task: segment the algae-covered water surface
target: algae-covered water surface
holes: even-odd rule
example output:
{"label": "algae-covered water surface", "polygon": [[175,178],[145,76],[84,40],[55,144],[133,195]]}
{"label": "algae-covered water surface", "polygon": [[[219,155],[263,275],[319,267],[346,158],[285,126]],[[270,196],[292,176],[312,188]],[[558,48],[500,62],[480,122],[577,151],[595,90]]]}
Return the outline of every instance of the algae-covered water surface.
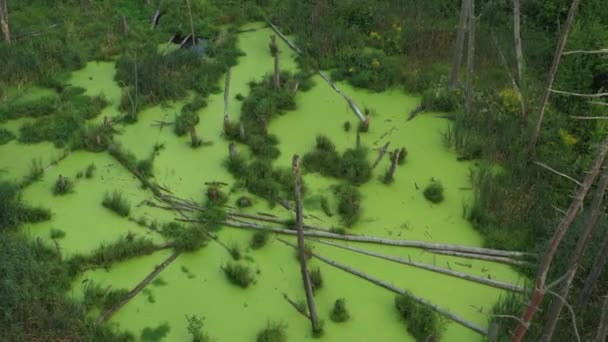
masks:
{"label": "algae-covered water surface", "polygon": [[[143,340],[187,341],[188,316],[204,317],[204,332],[217,341],[252,341],[268,322],[284,323],[288,341],[312,340],[310,321],[288,302],[306,303],[296,251],[278,240],[297,241],[292,235],[269,234],[267,245],[257,250],[249,246],[254,231],[222,225],[203,249],[181,254],[109,319],[113,324]],[[382,182],[392,160],[388,152],[373,169],[371,179],[359,186],[361,217],[345,233],[394,239],[483,247],[483,240],[463,216],[472,195],[469,174],[474,163],[457,161],[457,155],[444,146],[442,134],[450,123],[439,113],[425,113],[408,122],[408,114],[419,104],[420,98],[395,89],[372,93],[338,81],[338,86],[362,108],[369,109],[370,129],[359,137],[370,163],[375,162],[383,147],[408,149],[405,162],[397,167],[392,184]],[[29,185],[22,193],[27,204],[47,206],[52,212],[52,220],[27,226],[28,234],[56,246],[66,257],[86,253],[118,239],[145,237],[159,245],[166,241],[157,227],[185,217],[175,211],[148,205],[155,195],[107,152],[65,152],[49,143],[25,144],[13,141],[0,147],[2,179],[20,179],[27,174],[32,160],[40,160],[45,170],[42,180]],[[202,203],[209,183],[221,184],[232,211],[239,196],[248,195],[254,204],[242,212],[288,222],[296,216],[290,210],[247,192],[226,168],[230,142],[224,135],[224,92],[210,94],[207,106],[199,110],[196,131],[203,142],[201,148],[191,149],[189,136],[177,137],[168,122],[173,122],[180,110],[194,95],[140,111],[135,125],[116,124],[115,140],[141,160],[154,154],[154,182],[176,197]],[[394,306],[396,293],[311,257],[308,268],[322,272],[323,285],[314,296],[319,317],[324,323],[323,341],[414,341]],[[330,246],[309,237],[306,241],[314,253],[362,272],[420,297],[487,330],[490,310],[506,290]],[[294,153],[302,156],[314,149],[316,136],[329,136],[339,153],[356,146],[359,121],[347,103],[321,76],[312,76],[313,88],[295,94],[296,109],[285,112],[268,123],[267,132],[277,137],[280,156],[271,162],[275,168],[290,169]],[[231,72],[228,115],[233,123],[240,118],[243,97],[249,95],[249,84],[273,73],[273,59],[267,47],[272,30],[258,23],[247,25],[238,36],[240,49],[244,52]],[[488,279],[522,286],[523,280],[510,266],[501,263],[437,254],[424,249],[351,242],[349,246]],[[70,296],[80,299],[87,284],[130,290],[173,253],[166,249],[138,258],[84,272],[74,283]],[[338,214],[339,204],[333,193],[340,180],[309,171],[302,176],[306,189],[303,200],[306,224],[337,231],[344,226]],[[84,69],[71,73],[69,84],[83,88],[88,96],[103,94],[110,104],[95,121],[119,114],[120,86],[114,80],[115,62],[89,62]],[[245,289],[229,283],[222,269],[233,260],[225,247],[240,249],[239,263],[250,267],[255,281]],[[483,341],[483,335],[445,317],[443,341]],[[132,207],[126,219],[101,206],[105,195],[119,190]],[[278,39],[282,70],[297,72],[294,52]],[[329,319],[336,300],[344,298],[351,319],[341,324]],[[444,200],[436,204],[426,199],[423,191],[433,182],[442,183]],[[73,191],[63,196],[53,196],[53,188],[60,175],[74,181]],[[23,119],[2,124],[4,128],[17,133]],[[240,154],[250,156],[246,144],[235,144]],[[54,233],[59,229],[66,234],[60,238]],[[224,79],[217,88],[224,89]]]}

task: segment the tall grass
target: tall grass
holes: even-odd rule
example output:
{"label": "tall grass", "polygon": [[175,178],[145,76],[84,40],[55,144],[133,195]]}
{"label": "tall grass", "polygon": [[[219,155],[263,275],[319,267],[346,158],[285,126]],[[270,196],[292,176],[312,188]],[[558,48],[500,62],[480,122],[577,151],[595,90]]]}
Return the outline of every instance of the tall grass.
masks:
{"label": "tall grass", "polygon": [[120,216],[124,217],[128,217],[130,213],[131,207],[128,201],[124,198],[122,193],[116,190],[110,194],[106,193],[102,202],[102,205],[106,208],[113,211]]}

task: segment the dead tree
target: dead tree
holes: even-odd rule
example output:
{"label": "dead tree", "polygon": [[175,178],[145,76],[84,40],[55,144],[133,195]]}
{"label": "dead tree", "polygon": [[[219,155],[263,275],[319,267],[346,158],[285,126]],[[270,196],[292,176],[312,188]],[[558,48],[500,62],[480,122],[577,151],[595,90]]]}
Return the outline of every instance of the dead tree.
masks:
{"label": "dead tree", "polygon": [[546,291],[546,279],[549,268],[563,237],[581,208],[583,201],[600,170],[608,151],[608,138],[601,145],[598,150],[597,155],[584,181],[580,186],[564,217],[559,224],[543,257],[536,276],[535,283],[535,288],[528,305],[514,333],[512,342],[521,342],[525,335],[531,322],[539,308]]}
{"label": "dead tree", "polygon": [[558,320],[564,305],[562,298],[568,298],[570,288],[578,270],[581,261],[585,253],[589,241],[597,226],[602,209],[603,198],[608,184],[608,165],[604,164],[604,170],[601,176],[590,207],[587,212],[585,219],[583,233],[579,238],[573,255],[567,269],[567,277],[561,283],[557,293],[559,295],[552,303],[546,316],[545,321],[546,321],[541,341],[551,341]]}
{"label": "dead tree", "polygon": [[384,179],[385,183],[389,183],[393,181],[394,179],[394,173],[396,170],[397,165],[399,160],[401,151],[400,149],[396,149],[393,153],[391,160],[391,164],[390,167],[387,172]]}
{"label": "dead tree", "polygon": [[466,93],[465,106],[465,110],[466,114],[470,114],[472,109],[473,83],[474,67],[475,43],[475,0],[470,0],[468,11],[468,41],[467,62]]}
{"label": "dead tree", "polygon": [[191,7],[190,0],[186,0],[188,8],[189,17],[191,29],[192,45],[195,46],[196,46],[196,37],[194,29],[193,19]]}
{"label": "dead tree", "polygon": [[465,37],[469,7],[470,0],[462,0],[459,20],[459,24],[456,42],[452,64],[452,70],[450,84],[450,89],[454,89],[458,85],[460,68],[461,68]]}
{"label": "dead tree", "polygon": [[279,50],[278,45],[276,41],[276,35],[272,35],[270,45],[269,43],[270,52],[274,59],[274,85],[276,89],[280,89],[280,80],[279,59]]}
{"label": "dead tree", "polygon": [[0,27],[2,31],[4,39],[5,42],[10,44],[11,40],[10,29],[8,15],[8,6],[7,4],[8,0],[0,0]]}
{"label": "dead tree", "polygon": [[599,325],[596,336],[594,342],[604,342],[608,333],[608,295],[606,295],[603,302],[601,316]]}
{"label": "dead tree", "polygon": [[525,127],[528,123],[528,115],[527,111],[525,107],[525,102],[523,97],[522,90],[525,89],[524,76],[524,62],[522,45],[520,23],[521,16],[520,9],[520,0],[513,0],[514,29],[514,41],[518,74],[517,75],[517,91],[519,95],[522,113],[522,122]]}
{"label": "dead tree", "polygon": [[534,131],[528,146],[528,152],[529,156],[533,156],[535,152],[536,146],[540,133],[544,116],[555,78],[568,37],[570,31],[579,6],[580,0],[573,0],[568,15],[567,20],[563,29],[555,51],[552,64],[548,76],[541,101],[539,114]]}
{"label": "dead tree", "polygon": [[191,147],[194,148],[200,147],[202,143],[202,140],[198,137],[195,126],[192,126],[190,129],[191,141]]}
{"label": "dead tree", "polygon": [[607,233],[602,242],[602,245],[593,262],[593,265],[585,281],[583,288],[580,293],[577,299],[576,306],[578,310],[582,310],[586,305],[590,297],[592,291],[595,285],[602,273],[605,267],[608,262],[608,235]]}
{"label": "dead tree", "polygon": [[308,271],[306,259],[306,254],[304,246],[303,217],[303,211],[301,197],[301,189],[299,169],[300,167],[300,160],[298,155],[294,155],[292,165],[294,177],[294,191],[296,207],[296,225],[297,233],[298,251],[302,278],[307,300],[312,327],[313,334],[317,334],[321,331],[321,327],[319,325],[317,313],[313,295],[312,287]]}

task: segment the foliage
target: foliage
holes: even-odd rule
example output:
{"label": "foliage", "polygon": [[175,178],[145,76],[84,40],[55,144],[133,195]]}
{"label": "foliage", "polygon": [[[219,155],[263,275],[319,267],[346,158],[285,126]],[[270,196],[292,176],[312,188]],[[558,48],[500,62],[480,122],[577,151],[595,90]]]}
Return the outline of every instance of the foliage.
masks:
{"label": "foliage", "polygon": [[424,193],[425,198],[431,202],[436,204],[441,202],[445,199],[443,194],[444,190],[443,186],[440,181],[432,180],[430,184],[425,188]]}
{"label": "foliage", "polygon": [[430,88],[422,93],[422,106],[425,110],[429,111],[448,112],[454,111],[458,107],[459,103],[459,99],[455,93],[444,86],[441,86],[436,88]]}
{"label": "foliage", "polygon": [[239,208],[244,208],[251,207],[253,204],[251,198],[247,196],[242,196],[237,199],[236,203]]}
{"label": "foliage", "polygon": [[120,216],[125,217],[129,217],[131,207],[128,201],[124,198],[122,193],[116,190],[112,194],[106,193],[102,202],[102,205],[106,208],[115,212]]}
{"label": "foliage", "polygon": [[15,134],[14,134],[10,131],[4,128],[0,128],[0,145],[4,145],[13,140],[16,138]]}
{"label": "foliage", "polygon": [[239,263],[233,262],[229,262],[221,268],[228,280],[233,284],[238,286],[242,288],[246,288],[255,282],[255,279],[252,271],[250,267],[246,265]]}
{"label": "foliage", "polygon": [[340,215],[342,223],[346,226],[349,227],[356,223],[360,217],[361,203],[361,195],[358,189],[352,185],[344,184],[335,187],[334,192],[338,199],[338,214]]}
{"label": "foliage", "polygon": [[330,317],[333,322],[340,323],[345,322],[350,319],[350,315],[347,309],[346,308],[346,302],[344,298],[340,298],[335,301],[334,306],[331,312]]}
{"label": "foliage", "polygon": [[143,342],[158,342],[163,340],[165,336],[170,332],[170,326],[165,322],[158,326],[159,327],[153,328],[147,327],[142,330],[140,337]]}
{"label": "foliage", "polygon": [[65,237],[66,235],[65,231],[59,229],[53,228],[52,230],[51,228],[50,237],[52,239],[61,239]]}
{"label": "foliage", "polygon": [[250,247],[253,249],[260,249],[265,246],[268,241],[268,239],[270,235],[267,231],[256,231],[252,236],[251,242],[250,243]]}
{"label": "foliage", "polygon": [[410,296],[400,295],[395,298],[395,306],[400,315],[400,316],[407,326],[408,332],[418,341],[439,340],[444,330],[444,324],[438,314],[431,309],[416,302]]}
{"label": "foliage", "polygon": [[176,116],[174,123],[174,131],[177,136],[182,136],[190,132],[191,129],[196,126],[199,122],[199,117],[197,111],[205,106],[206,106],[206,101],[201,98],[197,98],[183,106],[180,114]]}
{"label": "foliage", "polygon": [[0,232],[16,228],[23,223],[34,223],[49,220],[51,216],[50,212],[46,209],[30,207],[24,204],[19,191],[19,187],[15,184],[7,182],[0,182]]}
{"label": "foliage", "polygon": [[175,247],[176,251],[188,252],[192,252],[197,250],[205,246],[208,240],[208,234],[203,226],[194,224],[187,228],[182,227],[175,231],[171,237],[174,239]]}
{"label": "foliage", "polygon": [[351,55],[342,57],[342,62],[340,66],[332,71],[331,75],[334,80],[339,81],[346,80],[356,87],[365,88],[380,92],[395,84],[398,79],[399,72],[398,65],[398,59],[395,57],[386,56],[382,50],[377,50],[373,51],[367,51],[363,53],[354,53]]}
{"label": "foliage", "polygon": [[287,327],[285,323],[279,322],[273,322],[269,321],[264,329],[259,332],[257,336],[257,342],[284,342],[287,340],[287,336],[286,331]]}
{"label": "foliage", "polygon": [[187,328],[188,332],[192,337],[192,342],[205,342],[210,339],[205,335],[203,331],[204,323],[205,318],[195,315],[185,315],[188,322]]}

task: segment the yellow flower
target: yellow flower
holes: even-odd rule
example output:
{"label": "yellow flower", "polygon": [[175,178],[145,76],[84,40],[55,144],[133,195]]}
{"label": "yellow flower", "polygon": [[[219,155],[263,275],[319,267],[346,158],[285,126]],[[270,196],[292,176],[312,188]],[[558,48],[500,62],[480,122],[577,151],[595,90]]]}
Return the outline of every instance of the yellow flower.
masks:
{"label": "yellow flower", "polygon": [[500,102],[505,110],[509,113],[516,113],[520,110],[519,105],[519,98],[517,92],[511,88],[507,88],[502,90],[499,94]]}
{"label": "yellow flower", "polygon": [[575,145],[578,141],[578,139],[573,135],[564,129],[559,129],[559,134],[562,139],[562,140],[567,146],[571,146]]}

